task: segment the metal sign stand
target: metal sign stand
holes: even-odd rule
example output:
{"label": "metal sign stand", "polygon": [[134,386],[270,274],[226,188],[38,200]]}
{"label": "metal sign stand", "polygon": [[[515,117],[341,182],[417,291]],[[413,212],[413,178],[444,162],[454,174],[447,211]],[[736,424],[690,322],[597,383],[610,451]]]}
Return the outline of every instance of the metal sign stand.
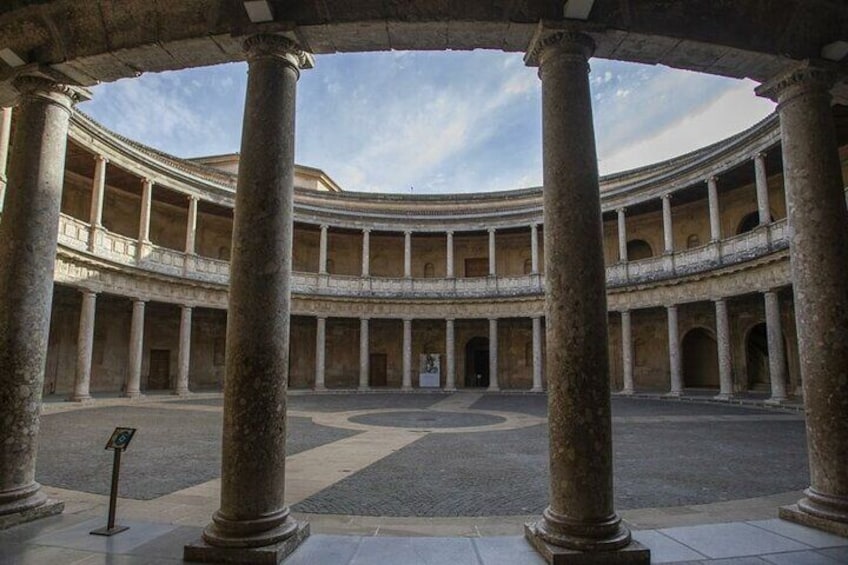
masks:
{"label": "metal sign stand", "polygon": [[115,525],[116,508],[121,457],[122,452],[126,449],[136,430],[132,428],[119,427],[115,429],[106,446],[107,450],[114,450],[114,455],[107,525],[105,527],[96,529],[89,533],[93,535],[106,536],[111,536],[129,529],[129,526]]}

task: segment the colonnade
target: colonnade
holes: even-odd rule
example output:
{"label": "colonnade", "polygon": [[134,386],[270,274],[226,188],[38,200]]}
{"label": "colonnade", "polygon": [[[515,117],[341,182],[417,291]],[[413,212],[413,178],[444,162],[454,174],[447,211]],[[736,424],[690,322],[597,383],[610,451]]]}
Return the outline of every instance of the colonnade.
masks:
{"label": "colonnade", "polygon": [[[188,560],[243,562],[282,560],[308,533],[308,526],[293,519],[285,502],[286,377],[289,339],[295,92],[300,69],[311,67],[311,57],[288,38],[265,35],[246,39],[245,50],[249,68],[234,227],[229,300],[220,506],[199,542],[184,548]],[[648,563],[648,551],[635,543],[613,508],[610,395],[605,282],[598,177],[588,78],[588,59],[595,48],[589,36],[542,25],[527,54],[527,63],[538,67],[542,84],[547,363],[550,449],[550,503],[537,523],[528,524],[525,535],[550,562],[565,554],[602,552],[604,562]],[[848,225],[829,92],[834,77],[818,68],[802,66],[762,87],[760,92],[779,101],[788,202],[794,233],[791,241],[812,484],[801,501],[783,515],[831,531],[845,532],[848,522],[848,473],[843,456],[848,449],[848,384],[843,373],[848,361],[848,283],[842,271],[848,260]],[[46,349],[65,147],[70,108],[80,92],[39,77],[24,76],[15,81],[22,98],[7,188],[6,211],[0,226],[0,411],[5,417],[0,432],[0,527],[61,511],[61,504],[49,502],[34,479],[39,407]],[[131,370],[126,394],[136,394],[144,301],[133,301]],[[152,181],[144,182],[140,242],[148,241]],[[412,320],[404,319],[404,388],[410,384]],[[727,303],[716,300],[717,335],[726,335]],[[672,250],[669,197],[663,200],[666,251]],[[669,311],[669,329],[677,325],[677,309]],[[490,333],[497,333],[497,320],[490,320]],[[767,309],[776,310],[771,297]]]}

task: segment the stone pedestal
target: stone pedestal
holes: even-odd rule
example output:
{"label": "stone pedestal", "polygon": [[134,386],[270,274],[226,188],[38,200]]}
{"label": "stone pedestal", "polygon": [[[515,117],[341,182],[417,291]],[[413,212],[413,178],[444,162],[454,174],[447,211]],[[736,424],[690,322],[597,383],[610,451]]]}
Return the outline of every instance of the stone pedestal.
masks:
{"label": "stone pedestal", "polygon": [[35,478],[40,410],[50,322],[54,272],[68,127],[72,106],[82,93],[40,77],[25,76],[16,79],[15,86],[22,93],[10,162],[3,220],[0,224],[0,528],[62,512],[63,504],[47,500]]}
{"label": "stone pedestal", "polygon": [[835,79],[830,72],[807,65],[802,66],[759,87],[758,94],[777,100],[781,131],[783,159],[789,223],[793,227],[790,243],[801,376],[803,383],[807,439],[811,484],[797,505],[781,510],[781,516],[807,525],[847,535],[848,527],[848,383],[848,278],[844,275],[848,261],[848,220],[829,89]]}
{"label": "stone pedestal", "polygon": [[184,557],[189,560],[234,563],[276,563],[295,548],[309,533],[308,527],[293,519],[285,502],[286,415],[290,310],[291,258],[293,222],[295,102],[296,85],[300,68],[311,65],[311,60],[294,42],[280,36],[250,36],[244,43],[249,70],[242,136],[240,171],[236,195],[227,330],[221,487],[221,505],[204,531],[202,542],[185,547]]}
{"label": "stone pedestal", "polygon": [[595,46],[587,36],[541,26],[534,39],[525,61],[538,66],[542,83],[545,252],[548,409],[550,444],[550,502],[539,521],[526,527],[526,537],[550,563],[576,562],[649,563],[649,551],[633,546],[630,533],[614,511],[607,314],[600,200],[587,61]]}

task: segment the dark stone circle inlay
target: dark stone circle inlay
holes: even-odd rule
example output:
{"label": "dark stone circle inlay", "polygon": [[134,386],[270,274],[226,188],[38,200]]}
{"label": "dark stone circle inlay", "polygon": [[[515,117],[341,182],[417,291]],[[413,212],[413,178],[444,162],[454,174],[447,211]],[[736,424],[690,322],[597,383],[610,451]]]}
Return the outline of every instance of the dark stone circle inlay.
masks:
{"label": "dark stone circle inlay", "polygon": [[405,411],[396,411],[361,415],[352,417],[349,421],[361,424],[377,426],[405,428],[420,428],[424,429],[485,426],[503,423],[507,420],[501,417],[487,414],[440,412],[436,411]]}

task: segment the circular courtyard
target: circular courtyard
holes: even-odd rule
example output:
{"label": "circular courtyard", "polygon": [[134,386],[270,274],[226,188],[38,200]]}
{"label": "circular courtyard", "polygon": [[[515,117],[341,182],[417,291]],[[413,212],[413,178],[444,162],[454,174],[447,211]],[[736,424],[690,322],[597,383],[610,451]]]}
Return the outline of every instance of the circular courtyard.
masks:
{"label": "circular courtyard", "polygon": [[[548,438],[544,395],[476,394],[313,394],[289,396],[287,498],[294,511],[302,513],[400,517],[510,516],[539,514],[548,503]],[[613,397],[615,503],[618,510],[694,505],[753,498],[802,489],[809,484],[803,416],[793,412],[735,405],[638,398]],[[42,421],[37,480],[47,486],[89,493],[108,494],[112,459],[104,446],[114,426],[137,427],[138,431],[123,460],[120,495],[126,499],[151,500],[189,491],[219,478],[223,399],[219,396],[185,399],[149,396],[144,402],[78,407],[48,405]]]}

